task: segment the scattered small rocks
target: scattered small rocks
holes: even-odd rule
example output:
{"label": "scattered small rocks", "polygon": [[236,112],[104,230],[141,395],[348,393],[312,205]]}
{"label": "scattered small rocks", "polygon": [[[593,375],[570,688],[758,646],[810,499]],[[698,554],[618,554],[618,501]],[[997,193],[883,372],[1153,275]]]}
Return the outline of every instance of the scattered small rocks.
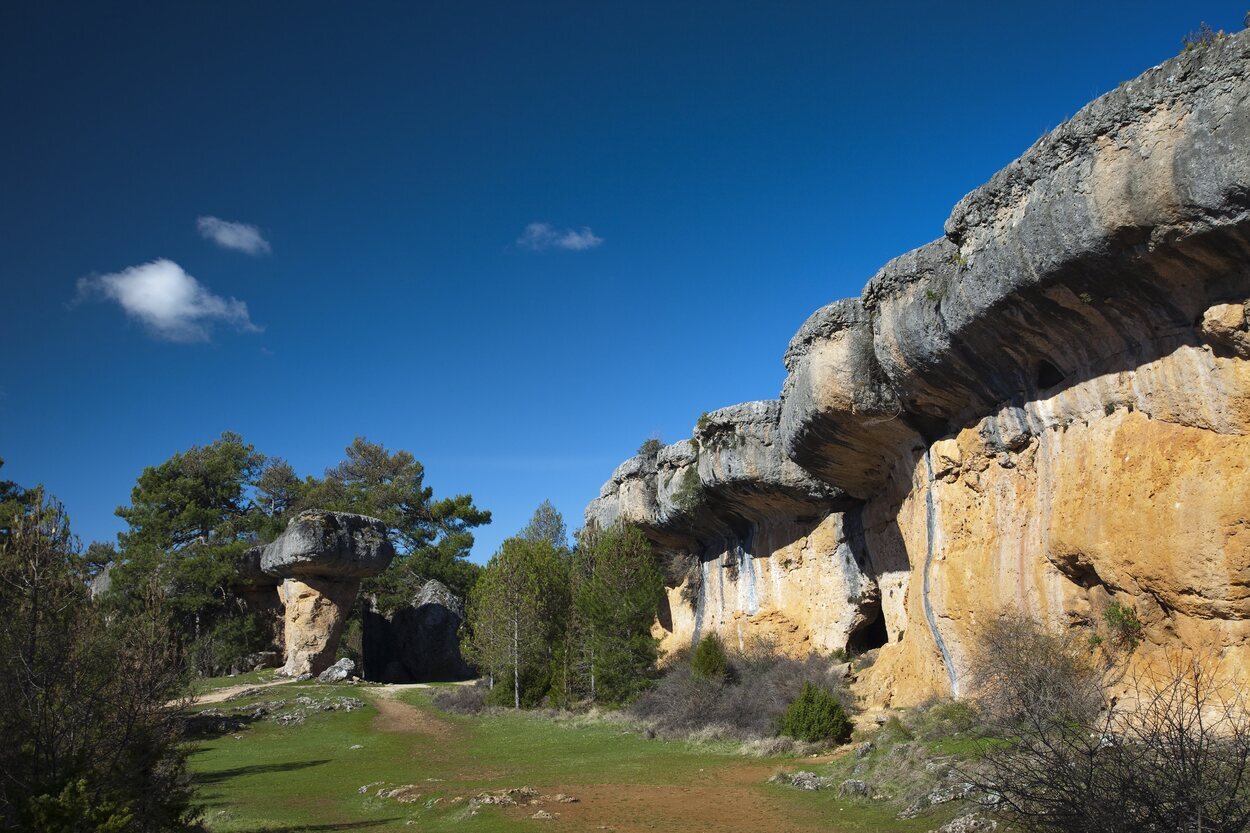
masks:
{"label": "scattered small rocks", "polygon": [[522,787],[481,793],[475,796],[472,800],[481,805],[514,806],[521,804],[534,804],[539,792],[532,787],[524,786]]}
{"label": "scattered small rocks", "polygon": [[421,794],[417,785],[413,784],[406,784],[400,786],[388,789],[384,788],[379,789],[376,794],[378,798],[394,800],[405,804],[418,802],[421,798]]}
{"label": "scattered small rocks", "polygon": [[[281,699],[234,707],[229,712],[217,707],[210,707],[188,717],[186,723],[188,733],[195,736],[234,734],[252,722],[268,720],[283,726],[301,726],[311,712],[352,711],[365,707],[365,701],[351,697],[316,698],[301,696],[293,700]],[[241,699],[248,692],[243,692],[234,699]],[[253,689],[253,696],[262,689]]]}
{"label": "scattered small rocks", "polygon": [[770,782],[786,784],[800,790],[807,791],[815,791],[826,788],[832,785],[832,779],[820,776],[813,772],[801,771],[792,773],[779,773],[770,778]]}
{"label": "scattered small rocks", "polygon": [[[479,809],[484,806],[513,807],[529,806],[535,808],[547,803],[562,804],[578,803],[579,799],[573,796],[562,793],[551,795],[541,795],[535,788],[528,786],[484,792],[470,797],[458,796],[448,799],[447,804],[454,805],[467,801],[466,809],[470,815],[476,815]],[[560,814],[539,809],[530,817],[537,819],[551,819],[558,818]],[[433,806],[429,801],[426,806]]]}
{"label": "scattered small rocks", "polygon": [[974,813],[970,813],[956,818],[938,828],[934,833],[989,833],[998,829],[998,822],[980,816]]}
{"label": "scattered small rocks", "polygon": [[849,779],[844,781],[840,784],[838,789],[839,795],[844,797],[863,798],[867,798],[872,796],[872,789],[865,781],[857,779]]}
{"label": "scattered small rocks", "polygon": [[871,753],[875,747],[871,741],[866,741],[857,745],[854,752],[854,757],[857,759],[862,759]]}
{"label": "scattered small rocks", "polygon": [[970,797],[975,788],[973,784],[966,782],[959,782],[938,787],[897,814],[898,819],[910,819],[918,816],[930,807]]}

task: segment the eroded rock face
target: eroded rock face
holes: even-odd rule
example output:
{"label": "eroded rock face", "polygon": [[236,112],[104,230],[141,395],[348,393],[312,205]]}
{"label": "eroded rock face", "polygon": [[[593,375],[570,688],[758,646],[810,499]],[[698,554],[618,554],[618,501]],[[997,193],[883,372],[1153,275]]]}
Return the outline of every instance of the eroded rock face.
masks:
{"label": "eroded rock face", "polygon": [[264,549],[260,567],[265,573],[281,577],[310,576],[340,579],[358,579],[377,574],[388,566],[394,555],[385,524],[378,519],[352,513],[312,510],[301,513],[290,521],[284,533]]}
{"label": "eroded rock face", "polygon": [[675,644],[714,629],[731,643],[766,633],[795,650],[885,646],[862,686],[873,701],[907,705],[934,694],[966,694],[978,624],[1005,608],[1025,610],[1054,625],[1096,631],[1111,600],[1135,606],[1146,627],[1142,658],[1177,643],[1212,649],[1232,669],[1250,662],[1250,471],[1250,32],[1174,58],[1092,103],[955,206],[941,239],[889,262],[869,281],[861,298],[835,302],[813,314],[788,346],[782,400],[714,411],[687,440],[621,466],[587,510],[587,522],[640,524],[669,564],[670,595],[657,627]]}
{"label": "eroded rock face", "polygon": [[321,673],[333,663],[346,618],[356,598],[362,578],[379,573],[388,566],[394,554],[384,523],[378,519],[347,513],[314,510],[304,512],[291,520],[283,534],[265,548],[259,561],[263,574],[283,580],[278,590],[284,611],[285,664],[279,673],[291,676]]}

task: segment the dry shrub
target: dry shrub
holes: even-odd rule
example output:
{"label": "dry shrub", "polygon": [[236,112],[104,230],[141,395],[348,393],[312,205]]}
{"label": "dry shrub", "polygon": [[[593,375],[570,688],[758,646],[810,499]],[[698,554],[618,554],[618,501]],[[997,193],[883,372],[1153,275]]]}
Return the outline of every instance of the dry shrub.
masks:
{"label": "dry shrub", "polygon": [[[1250,713],[1239,685],[1218,679],[1200,657],[1178,652],[1171,655],[1164,670],[1140,674],[1129,681],[1129,694],[1117,704],[1108,697],[1104,670],[1079,645],[1020,617],[1006,617],[1001,627],[988,629],[979,658],[986,684],[984,701],[995,737],[984,745],[979,769],[969,777],[1011,823],[1023,830],[1038,833],[1189,833],[1239,833],[1250,826]],[[1009,645],[1001,642],[1005,634],[1013,636]]]}
{"label": "dry shrub", "polygon": [[1018,612],[1004,612],[992,620],[981,630],[974,652],[974,690],[978,692],[977,702],[988,724],[1010,731],[1014,726],[1042,715],[1061,721],[1086,721],[1098,714],[1103,705],[1103,694],[1110,669],[1097,660],[1087,640],[1065,632],[1046,629],[1033,619]]}
{"label": "dry shrub", "polygon": [[785,658],[770,642],[758,641],[743,651],[729,653],[730,674],[723,678],[706,678],[693,673],[689,662],[673,661],[662,679],[628,708],[630,714],[664,737],[703,740],[729,739],[747,741],[773,737],[777,734],[777,721],[807,682],[835,692],[844,700],[841,682],[832,674],[833,660],[815,654],[802,659]]}
{"label": "dry shrub", "polygon": [[457,685],[445,687],[441,687],[434,692],[433,699],[436,705],[445,711],[458,714],[473,715],[482,713],[487,707],[489,688],[484,680],[479,680],[471,685]]}

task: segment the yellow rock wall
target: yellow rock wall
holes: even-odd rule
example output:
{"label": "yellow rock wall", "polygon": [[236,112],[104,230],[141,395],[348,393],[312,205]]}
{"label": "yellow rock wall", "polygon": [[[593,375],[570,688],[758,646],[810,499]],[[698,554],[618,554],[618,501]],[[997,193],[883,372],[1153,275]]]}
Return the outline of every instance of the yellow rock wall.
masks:
{"label": "yellow rock wall", "polygon": [[698,565],[699,576],[667,590],[667,607],[655,629],[667,654],[691,645],[696,634],[717,633],[728,646],[744,648],[754,639],[768,639],[790,655],[801,656],[815,651],[826,653],[845,646],[849,634],[861,623],[855,606],[847,601],[873,592],[873,586],[857,559],[841,514],[830,514],[820,521],[807,524],[792,521],[760,522],[742,545],[730,541],[712,558],[705,557]]}
{"label": "yellow rock wall", "polygon": [[[915,461],[902,501],[885,496],[868,512],[877,518],[868,531],[870,550],[900,536],[911,565],[903,607],[885,607],[892,642],[863,680],[868,700],[908,706],[935,694],[968,693],[978,624],[1002,609],[1021,609],[1050,624],[1106,633],[1103,613],[1112,598],[1135,608],[1145,626],[1145,640],[1135,660],[1146,663],[1165,646],[1183,645],[1215,652],[1223,662],[1244,675],[1250,658],[1250,456],[1245,395],[1250,389],[1250,371],[1242,360],[1217,358],[1204,348],[1186,347],[1137,370],[1093,379],[1011,413],[1002,412],[933,445]],[[1002,422],[1033,423],[1035,432],[1008,437],[1016,447],[1001,449]],[[944,661],[925,610],[924,566],[927,556],[930,566],[928,604],[950,660]],[[1086,407],[1120,398],[1121,407]]]}

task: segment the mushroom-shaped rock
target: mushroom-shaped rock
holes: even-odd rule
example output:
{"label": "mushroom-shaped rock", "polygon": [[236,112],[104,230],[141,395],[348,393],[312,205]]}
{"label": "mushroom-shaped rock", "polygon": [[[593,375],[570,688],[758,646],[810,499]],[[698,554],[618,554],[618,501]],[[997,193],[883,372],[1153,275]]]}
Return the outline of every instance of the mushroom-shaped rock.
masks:
{"label": "mushroom-shaped rock", "polygon": [[395,556],[385,524],[378,519],[349,513],[309,510],[292,519],[283,534],[266,548],[261,558],[261,568],[266,574],[283,579],[278,591],[284,606],[285,628],[285,664],[279,673],[291,676],[321,673],[333,663],[347,614],[355,600],[361,579],[382,572]]}

